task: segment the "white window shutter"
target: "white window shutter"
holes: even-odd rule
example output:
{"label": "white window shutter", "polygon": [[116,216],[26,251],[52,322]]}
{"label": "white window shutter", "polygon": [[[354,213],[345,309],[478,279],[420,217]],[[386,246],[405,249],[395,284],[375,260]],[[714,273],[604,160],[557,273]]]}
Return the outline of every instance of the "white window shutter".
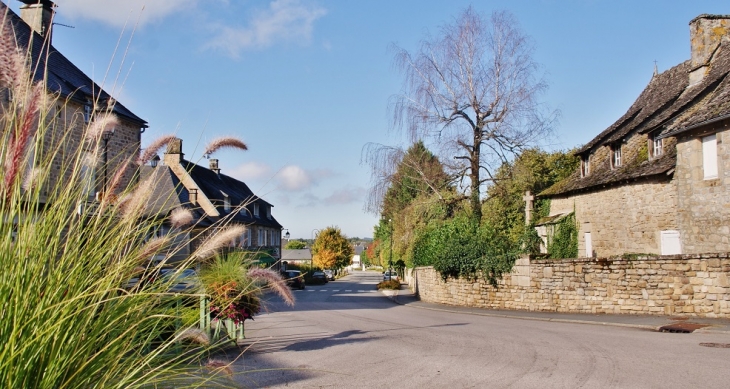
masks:
{"label": "white window shutter", "polygon": [[717,142],[717,139],[715,134],[702,138],[702,147],[704,179],[714,179],[718,178]]}
{"label": "white window shutter", "polygon": [[673,230],[667,230],[665,231],[661,231],[661,255],[669,255],[682,254],[681,245],[680,235],[679,231]]}

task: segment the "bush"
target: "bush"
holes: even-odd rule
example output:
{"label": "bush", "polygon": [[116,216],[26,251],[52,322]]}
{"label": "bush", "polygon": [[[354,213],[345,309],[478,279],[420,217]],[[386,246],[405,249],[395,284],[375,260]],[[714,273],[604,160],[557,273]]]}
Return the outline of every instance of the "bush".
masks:
{"label": "bush", "polygon": [[377,288],[380,290],[384,289],[393,290],[399,290],[401,285],[400,286],[400,281],[399,281],[395,279],[391,279],[393,280],[389,280],[383,281],[377,284]]}

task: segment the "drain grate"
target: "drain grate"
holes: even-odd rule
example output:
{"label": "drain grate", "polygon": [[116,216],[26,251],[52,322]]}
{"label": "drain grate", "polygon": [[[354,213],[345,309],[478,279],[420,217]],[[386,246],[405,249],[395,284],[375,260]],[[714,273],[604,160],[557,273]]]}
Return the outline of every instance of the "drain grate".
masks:
{"label": "drain grate", "polygon": [[678,322],[674,323],[660,327],[658,332],[677,333],[691,333],[698,329],[709,326],[705,324],[690,323],[686,322]]}

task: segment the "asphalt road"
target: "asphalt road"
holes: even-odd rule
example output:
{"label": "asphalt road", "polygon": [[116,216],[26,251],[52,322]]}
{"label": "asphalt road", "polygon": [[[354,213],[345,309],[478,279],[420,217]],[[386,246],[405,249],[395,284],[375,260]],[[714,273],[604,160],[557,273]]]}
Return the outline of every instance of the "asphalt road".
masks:
{"label": "asphalt road", "polygon": [[[267,302],[268,312],[257,317],[254,322],[246,322],[247,341],[240,356],[233,365],[236,382],[245,387],[340,388],[699,388],[730,388],[730,348],[704,346],[700,343],[712,343],[718,346],[730,345],[730,334],[671,334],[631,328],[525,320],[443,312],[397,305],[374,288],[381,277],[380,273],[357,272],[345,278],[320,286],[308,286],[304,291],[295,291],[297,304],[289,308],[273,297]],[[227,357],[232,358],[237,354],[233,349]]]}

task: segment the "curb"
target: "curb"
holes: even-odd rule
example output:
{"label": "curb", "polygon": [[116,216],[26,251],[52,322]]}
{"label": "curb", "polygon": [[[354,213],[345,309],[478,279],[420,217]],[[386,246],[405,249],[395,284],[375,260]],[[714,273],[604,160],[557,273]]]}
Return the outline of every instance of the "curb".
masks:
{"label": "curb", "polygon": [[[634,324],[620,323],[605,321],[598,321],[571,319],[551,318],[533,317],[527,316],[498,313],[467,311],[456,310],[445,308],[424,306],[417,304],[408,304],[400,302],[398,298],[399,291],[395,290],[381,290],[381,292],[396,304],[415,308],[442,312],[457,313],[480,316],[502,318],[537,321],[561,323],[583,324],[608,326],[649,330],[657,332],[665,325],[656,326],[652,325]],[[694,331],[691,333],[704,334],[730,334],[730,330],[718,330],[705,327]]]}

